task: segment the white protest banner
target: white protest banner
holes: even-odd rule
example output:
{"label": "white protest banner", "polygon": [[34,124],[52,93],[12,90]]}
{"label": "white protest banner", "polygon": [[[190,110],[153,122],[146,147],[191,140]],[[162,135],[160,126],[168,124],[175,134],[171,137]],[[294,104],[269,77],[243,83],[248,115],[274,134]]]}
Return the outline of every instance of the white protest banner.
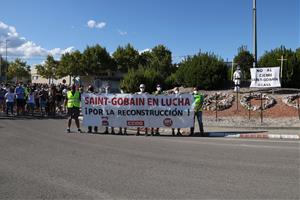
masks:
{"label": "white protest banner", "polygon": [[84,93],[82,96],[82,100],[81,104],[83,116],[83,122],[84,126],[100,126],[123,127],[150,127],[157,128],[162,127],[183,128],[192,127],[194,122],[193,97],[191,94],[171,95],[160,95],[138,94],[100,94]]}
{"label": "white protest banner", "polygon": [[264,88],[281,87],[280,78],[280,67],[272,67],[270,68],[251,68],[251,83],[250,87],[259,88]]}

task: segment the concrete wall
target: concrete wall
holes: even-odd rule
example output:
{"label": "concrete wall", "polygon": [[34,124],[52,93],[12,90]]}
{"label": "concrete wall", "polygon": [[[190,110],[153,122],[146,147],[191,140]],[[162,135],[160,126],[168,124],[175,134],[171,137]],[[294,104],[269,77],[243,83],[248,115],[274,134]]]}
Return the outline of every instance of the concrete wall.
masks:
{"label": "concrete wall", "polygon": [[44,78],[38,74],[36,69],[35,68],[31,70],[31,81],[32,83],[45,84],[58,84],[63,82],[63,80],[66,80],[66,84],[69,85],[72,83],[72,78],[69,76],[64,77],[60,79],[51,79],[51,80]]}

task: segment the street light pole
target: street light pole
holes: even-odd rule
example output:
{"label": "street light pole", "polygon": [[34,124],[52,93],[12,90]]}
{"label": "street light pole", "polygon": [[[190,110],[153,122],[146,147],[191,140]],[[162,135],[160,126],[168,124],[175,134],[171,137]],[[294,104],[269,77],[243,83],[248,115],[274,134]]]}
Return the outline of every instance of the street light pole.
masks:
{"label": "street light pole", "polygon": [[5,74],[4,79],[6,83],[7,79],[7,75],[8,69],[7,54],[7,42],[10,40],[6,39],[5,41],[6,47],[6,53],[5,51],[6,55],[6,59],[5,70],[4,69],[5,73],[3,74]]}
{"label": "street light pole", "polygon": [[2,82],[2,54],[0,54],[0,78]]}
{"label": "street light pole", "polygon": [[[2,54],[0,54],[0,80],[3,81],[3,75],[4,67],[2,67]],[[1,44],[4,42],[0,41],[0,47],[1,45]]]}
{"label": "street light pole", "polygon": [[253,0],[253,54],[254,60],[253,65],[254,69],[257,65],[257,18],[256,13],[257,15],[256,10],[257,12],[256,7],[256,0]]}

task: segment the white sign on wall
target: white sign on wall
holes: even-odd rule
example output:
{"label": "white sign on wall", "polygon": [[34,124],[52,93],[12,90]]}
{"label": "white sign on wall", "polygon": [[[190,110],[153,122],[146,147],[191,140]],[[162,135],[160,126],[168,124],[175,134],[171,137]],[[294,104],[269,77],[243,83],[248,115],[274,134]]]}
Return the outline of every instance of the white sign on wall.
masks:
{"label": "white sign on wall", "polygon": [[252,68],[250,69],[251,75],[251,83],[250,87],[257,88],[266,88],[277,87],[281,87],[280,78],[280,67],[273,67],[269,68]]}

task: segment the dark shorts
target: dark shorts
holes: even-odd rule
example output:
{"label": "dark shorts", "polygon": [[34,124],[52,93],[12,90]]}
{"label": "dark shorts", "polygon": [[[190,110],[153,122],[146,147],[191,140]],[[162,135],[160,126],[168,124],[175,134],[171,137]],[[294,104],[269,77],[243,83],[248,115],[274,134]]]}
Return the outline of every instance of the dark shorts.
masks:
{"label": "dark shorts", "polygon": [[68,116],[74,119],[78,119],[80,113],[80,109],[75,107],[71,108],[68,108]]}
{"label": "dark shorts", "polygon": [[35,104],[33,103],[27,103],[27,107],[32,110],[34,110],[35,106]]}
{"label": "dark shorts", "polygon": [[16,99],[17,107],[24,107],[25,105],[25,100],[23,99]]}

